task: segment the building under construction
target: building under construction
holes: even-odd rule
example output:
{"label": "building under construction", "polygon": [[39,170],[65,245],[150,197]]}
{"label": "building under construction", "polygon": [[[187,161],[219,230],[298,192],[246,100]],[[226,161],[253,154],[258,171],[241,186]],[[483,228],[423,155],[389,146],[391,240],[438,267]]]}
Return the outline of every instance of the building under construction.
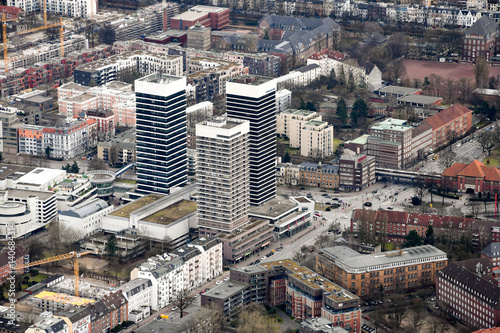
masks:
{"label": "building under construction", "polygon": [[116,41],[125,40],[140,39],[145,36],[155,32],[168,30],[170,26],[170,18],[179,13],[179,4],[173,3],[165,3],[147,7],[139,11],[133,16],[126,16],[107,23],[99,30],[99,42],[111,45]]}

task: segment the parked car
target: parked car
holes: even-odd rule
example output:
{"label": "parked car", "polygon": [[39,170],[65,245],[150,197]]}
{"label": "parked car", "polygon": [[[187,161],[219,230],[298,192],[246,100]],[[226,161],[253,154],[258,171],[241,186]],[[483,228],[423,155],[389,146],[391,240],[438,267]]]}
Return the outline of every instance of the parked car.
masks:
{"label": "parked car", "polygon": [[225,282],[229,281],[231,279],[228,277],[226,277],[222,280]]}
{"label": "parked car", "polygon": [[216,281],[216,285],[218,285],[222,284],[222,281]]}
{"label": "parked car", "polygon": [[260,259],[260,260],[264,260],[267,259],[267,256],[265,256]]}
{"label": "parked car", "polygon": [[173,311],[177,310],[177,306],[175,306],[172,308],[172,312]]}
{"label": "parked car", "polygon": [[347,219],[347,216],[344,215],[340,218],[344,219]]}
{"label": "parked car", "polygon": [[372,203],[370,202],[366,202],[365,201],[364,206],[368,207],[372,207]]}
{"label": "parked car", "polygon": [[393,207],[389,206],[387,207],[386,208],[386,209],[391,210],[393,210]]}

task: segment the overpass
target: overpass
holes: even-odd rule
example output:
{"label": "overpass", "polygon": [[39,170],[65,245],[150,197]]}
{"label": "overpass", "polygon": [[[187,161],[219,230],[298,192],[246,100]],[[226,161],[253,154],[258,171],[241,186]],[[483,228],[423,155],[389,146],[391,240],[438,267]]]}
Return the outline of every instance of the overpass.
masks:
{"label": "overpass", "polygon": [[126,165],[120,169],[115,172],[115,177],[117,177],[135,165],[135,162],[131,162],[133,163],[130,163]]}
{"label": "overpass", "polygon": [[393,180],[405,179],[412,181],[417,181],[422,179],[427,181],[431,180],[434,182],[441,181],[441,175],[439,174],[428,173],[422,172],[405,170],[397,169],[381,168],[377,167],[375,171],[377,177],[389,177]]}

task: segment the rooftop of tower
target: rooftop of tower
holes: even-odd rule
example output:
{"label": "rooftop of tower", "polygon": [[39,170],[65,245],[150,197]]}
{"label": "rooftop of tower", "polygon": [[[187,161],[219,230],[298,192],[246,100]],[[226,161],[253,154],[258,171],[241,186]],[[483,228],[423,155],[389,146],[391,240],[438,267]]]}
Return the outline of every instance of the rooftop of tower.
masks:
{"label": "rooftop of tower", "polygon": [[153,83],[160,84],[167,84],[169,83],[178,81],[182,79],[182,77],[179,77],[160,73],[156,73],[141,78],[136,81],[140,81]]}
{"label": "rooftop of tower", "polygon": [[257,86],[273,80],[273,78],[271,77],[267,77],[263,76],[246,74],[247,75],[241,75],[229,81],[233,82]]}

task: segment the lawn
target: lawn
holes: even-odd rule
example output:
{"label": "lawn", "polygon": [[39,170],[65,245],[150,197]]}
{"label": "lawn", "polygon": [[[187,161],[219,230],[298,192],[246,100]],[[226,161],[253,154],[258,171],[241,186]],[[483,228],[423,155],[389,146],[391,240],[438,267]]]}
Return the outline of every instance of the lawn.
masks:
{"label": "lawn", "polygon": [[[450,207],[451,205],[450,203],[446,203],[443,205],[441,201],[434,200],[434,202],[432,204],[432,208],[441,208]],[[430,207],[431,203],[426,203],[424,204],[428,207]]]}
{"label": "lawn", "polygon": [[126,179],[117,179],[114,181],[118,182],[132,184],[136,184],[136,180]]}
{"label": "lawn", "polygon": [[[500,165],[500,147],[498,147],[492,151],[491,154],[484,158],[483,163],[487,165],[492,166],[499,167]],[[487,163],[489,160],[489,164]]]}
{"label": "lawn", "polygon": [[43,274],[39,274],[33,277],[30,276],[30,277],[29,281],[31,282],[32,281],[36,281],[34,282],[38,283],[47,278],[49,276],[44,274]]}
{"label": "lawn", "polygon": [[333,146],[332,151],[335,152],[335,151],[342,142],[343,144],[343,141],[337,138],[334,138],[333,142]]}

